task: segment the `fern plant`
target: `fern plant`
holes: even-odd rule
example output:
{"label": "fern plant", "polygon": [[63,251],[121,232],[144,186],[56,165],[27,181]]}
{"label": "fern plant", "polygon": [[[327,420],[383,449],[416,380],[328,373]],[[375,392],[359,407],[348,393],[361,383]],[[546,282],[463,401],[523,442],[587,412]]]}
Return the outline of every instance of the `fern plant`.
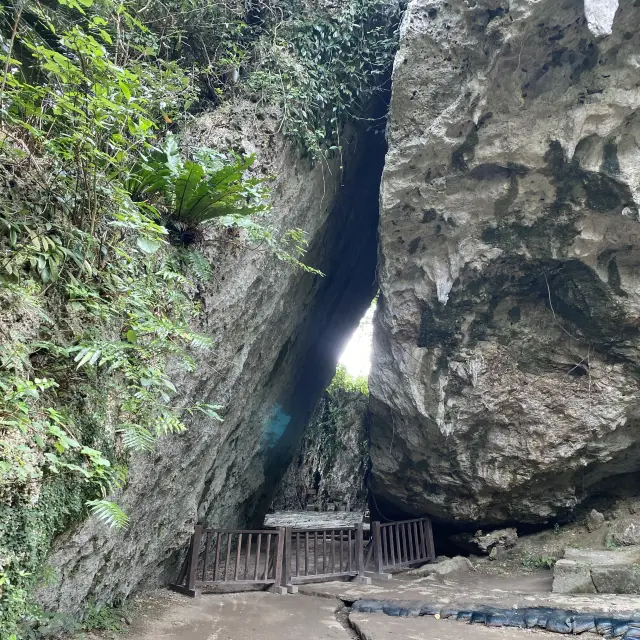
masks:
{"label": "fern plant", "polygon": [[244,217],[266,210],[265,200],[269,192],[265,185],[266,178],[244,177],[255,161],[255,156],[232,156],[230,160],[210,149],[200,149],[194,160],[184,160],[181,156],[174,136],[168,136],[161,149],[157,150],[133,169],[126,184],[134,200],[144,200],[159,210],[170,232],[170,237],[179,244],[186,245],[192,244],[200,237],[202,226],[212,221],[227,216]]}

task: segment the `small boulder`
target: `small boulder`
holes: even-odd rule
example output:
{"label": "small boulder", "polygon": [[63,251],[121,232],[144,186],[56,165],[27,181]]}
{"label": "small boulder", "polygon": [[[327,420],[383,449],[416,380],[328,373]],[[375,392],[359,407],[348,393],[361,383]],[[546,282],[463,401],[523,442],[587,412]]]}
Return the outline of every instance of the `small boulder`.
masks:
{"label": "small boulder", "polygon": [[605,518],[603,514],[595,509],[592,509],[587,518],[586,523],[587,528],[589,532],[592,532],[600,529],[605,523]]}
{"label": "small boulder", "polygon": [[494,548],[499,546],[508,549],[514,547],[518,539],[517,530],[514,528],[506,528],[504,529],[496,530],[486,534],[484,534],[480,531],[476,532],[474,537],[481,552],[491,554],[491,552]]}
{"label": "small boulder", "polygon": [[475,570],[469,559],[461,556],[457,556],[443,561],[436,564],[427,564],[417,569],[407,572],[411,575],[420,576],[428,576],[432,575],[444,577],[462,573],[467,573]]}
{"label": "small boulder", "polygon": [[610,524],[606,539],[607,546],[623,546],[640,545],[640,517],[637,515],[620,518]]}

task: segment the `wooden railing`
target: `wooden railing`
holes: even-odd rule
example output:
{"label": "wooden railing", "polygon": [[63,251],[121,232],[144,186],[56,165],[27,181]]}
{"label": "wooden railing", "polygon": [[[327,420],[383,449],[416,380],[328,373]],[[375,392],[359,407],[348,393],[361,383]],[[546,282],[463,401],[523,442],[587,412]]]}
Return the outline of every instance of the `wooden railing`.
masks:
{"label": "wooden railing", "polygon": [[430,518],[420,518],[406,521],[385,523],[372,522],[373,553],[376,573],[384,573],[385,570],[426,563],[435,560],[435,553],[432,528]]}
{"label": "wooden railing", "polygon": [[177,581],[170,588],[195,598],[203,590],[215,593],[268,589],[286,591],[285,586],[291,591],[301,584],[355,578],[359,581],[367,580],[365,568],[373,556],[376,573],[381,574],[390,569],[426,563],[435,559],[432,529],[429,517],[399,522],[372,522],[372,538],[365,562],[363,524],[335,529],[302,530],[282,527],[269,530],[239,530],[205,529],[199,524],[195,528],[187,556]]}
{"label": "wooden railing", "polygon": [[171,585],[172,589],[193,597],[203,590],[214,593],[267,589],[272,586],[280,586],[282,581],[283,556],[285,539],[285,529],[271,530],[239,530],[205,529],[198,524],[192,537],[188,555],[177,582]]}
{"label": "wooden railing", "polygon": [[299,530],[290,528],[286,528],[284,557],[285,561],[284,580],[286,585],[297,585],[306,583],[336,580],[356,577],[364,572],[363,543],[363,524],[354,527],[337,529]]}

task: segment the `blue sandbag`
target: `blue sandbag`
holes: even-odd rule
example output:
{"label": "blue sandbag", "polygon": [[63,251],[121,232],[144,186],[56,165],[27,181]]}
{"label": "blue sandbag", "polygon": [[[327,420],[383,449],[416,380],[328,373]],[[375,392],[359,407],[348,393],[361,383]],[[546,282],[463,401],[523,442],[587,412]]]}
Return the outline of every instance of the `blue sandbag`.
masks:
{"label": "blue sandbag", "polygon": [[472,615],[469,622],[473,624],[486,624],[487,620],[487,612],[483,611],[475,611]]}
{"label": "blue sandbag", "polygon": [[460,611],[456,608],[442,608],[441,612],[440,610],[440,615],[442,619],[453,618],[457,617]]}
{"label": "blue sandbag", "polygon": [[613,621],[609,618],[599,617],[595,618],[596,628],[597,633],[605,637],[611,637],[613,628]]}
{"label": "blue sandbag", "polygon": [[623,637],[623,640],[633,640],[640,639],[640,627],[630,627]]}
{"label": "blue sandbag", "polygon": [[510,627],[523,628],[525,627],[524,616],[524,610],[506,610],[504,612],[505,622],[504,626]]}
{"label": "blue sandbag", "polygon": [[573,628],[572,630],[574,634],[579,634],[587,632],[594,632],[596,628],[595,618],[594,618],[593,614],[576,614],[573,618]]}
{"label": "blue sandbag", "polygon": [[355,612],[371,613],[375,613],[382,612],[384,603],[380,601],[372,600],[361,600],[355,602],[352,606],[352,610]]}
{"label": "blue sandbag", "polygon": [[466,611],[461,611],[457,614],[456,619],[458,621],[466,622],[470,622],[474,612],[472,611],[468,611],[464,610]]}
{"label": "blue sandbag", "polygon": [[400,612],[402,608],[400,605],[391,603],[386,603],[383,610],[386,615],[393,617],[400,617]]}
{"label": "blue sandbag", "polygon": [[612,637],[620,637],[626,634],[630,627],[628,620],[618,619],[612,619]]}
{"label": "blue sandbag", "polygon": [[559,613],[550,615],[547,620],[546,626],[545,627],[547,631],[566,634],[570,634],[573,630],[573,626],[572,624],[573,620],[571,615],[567,615],[567,612],[559,612]]}
{"label": "blue sandbag", "polygon": [[441,609],[441,605],[424,605],[421,607],[420,614],[422,616],[433,615],[440,614]]}

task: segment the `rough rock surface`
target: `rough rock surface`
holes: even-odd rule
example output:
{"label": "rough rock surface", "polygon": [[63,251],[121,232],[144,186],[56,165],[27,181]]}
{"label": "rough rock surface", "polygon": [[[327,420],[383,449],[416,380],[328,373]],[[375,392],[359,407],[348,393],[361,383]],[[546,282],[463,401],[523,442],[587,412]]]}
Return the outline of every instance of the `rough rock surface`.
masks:
{"label": "rough rock surface", "polygon": [[368,407],[368,397],[364,394],[338,389],[324,395],[314,413],[306,430],[299,452],[294,458],[282,480],[272,505],[275,510],[288,510],[305,509],[312,503],[323,509],[328,503],[347,504],[352,509],[364,508],[366,501],[365,475],[368,462],[368,446],[366,430],[366,419]]}
{"label": "rough rock surface", "polygon": [[640,547],[621,550],[589,550],[566,548],[564,555],[564,559],[558,560],[554,567],[553,582],[553,593],[560,593],[587,594],[585,593],[634,594],[640,593]]}
{"label": "rough rock surface", "polygon": [[189,406],[199,401],[225,405],[223,424],[202,417],[188,420],[185,434],[164,439],[152,453],[137,456],[131,463],[127,487],[117,500],[132,518],[126,532],[112,531],[91,519],[56,539],[49,562],[57,578],[40,591],[40,602],[56,611],[73,611],[90,598],[102,604],[138,589],[175,581],[195,522],[226,527],[260,524],[280,480],[292,458],[313,409],[332,376],[342,345],[356,326],[375,295],[375,239],[377,220],[377,189],[384,156],[383,136],[346,135],[344,174],[334,160],[329,167],[313,166],[290,149],[277,133],[277,118],[257,114],[255,105],[239,102],[197,120],[185,138],[189,146],[216,146],[256,154],[259,171],[277,177],[273,186],[273,211],[261,222],[272,227],[277,236],[294,227],[306,231],[311,245],[304,261],[326,273],[324,278],[296,271],[260,247],[246,243],[241,233],[224,234],[205,249],[215,270],[212,284],[201,292],[205,319],[200,329],[216,340],[216,351],[176,385],[185,392],[180,401]]}
{"label": "rough rock surface", "polygon": [[635,516],[624,517],[610,523],[606,539],[608,544],[615,546],[640,545],[640,516],[634,515]]}
{"label": "rough rock surface", "polygon": [[605,523],[605,518],[603,514],[595,509],[592,509],[587,517],[586,525],[589,532],[595,531],[603,527]]}
{"label": "rough rock surface", "polygon": [[389,147],[382,181],[379,260],[380,302],[376,317],[370,390],[372,398],[371,450],[373,486],[381,509],[489,524],[513,521],[540,522],[569,513],[580,501],[640,468],[640,402],[638,368],[640,357],[640,87],[640,4],[624,1],[615,15],[612,35],[597,39],[588,28],[583,0],[481,0],[472,3],[411,0],[405,16],[393,77],[393,95],[388,129]]}

